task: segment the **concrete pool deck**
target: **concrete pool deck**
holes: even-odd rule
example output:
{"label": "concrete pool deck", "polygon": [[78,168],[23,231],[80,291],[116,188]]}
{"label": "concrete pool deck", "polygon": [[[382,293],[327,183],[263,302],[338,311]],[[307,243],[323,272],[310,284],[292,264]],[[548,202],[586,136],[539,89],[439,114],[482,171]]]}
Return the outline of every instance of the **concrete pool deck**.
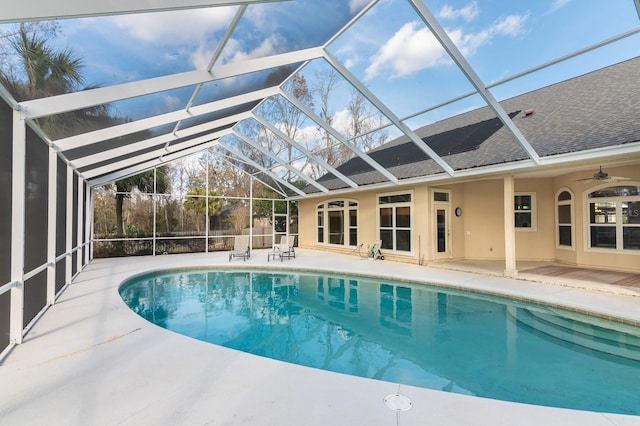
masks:
{"label": "concrete pool deck", "polygon": [[[554,304],[566,304],[578,310],[593,310],[601,315],[623,318],[632,323],[640,323],[640,298],[634,289],[570,282],[556,278],[523,274],[525,279],[506,279],[475,272],[458,271],[386,261],[366,261],[357,257],[310,250],[298,249],[296,259],[267,263],[267,250],[256,250],[249,261],[235,260],[229,264],[227,252],[93,260],[76,278],[26,335],[23,344],[13,348],[0,367],[0,425],[286,425],[489,425],[640,425],[640,416],[626,416],[551,408],[472,397],[338,374],[263,358],[202,342],[170,332],[149,323],[131,311],[119,297],[118,288],[123,280],[138,273],[161,269],[214,266],[229,267],[285,267],[381,276],[418,281],[427,281],[497,293]],[[409,411],[397,412],[384,405],[385,396],[397,393],[407,396],[414,404]]]}

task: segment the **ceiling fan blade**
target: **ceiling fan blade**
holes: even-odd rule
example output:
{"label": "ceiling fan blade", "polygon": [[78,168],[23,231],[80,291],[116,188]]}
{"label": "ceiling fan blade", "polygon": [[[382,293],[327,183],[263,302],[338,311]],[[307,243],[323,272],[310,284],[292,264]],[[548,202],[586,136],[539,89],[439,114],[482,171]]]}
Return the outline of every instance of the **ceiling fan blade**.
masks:
{"label": "ceiling fan blade", "polygon": [[605,172],[602,171],[602,166],[600,166],[598,171],[590,178],[579,179],[575,182],[581,182],[586,183],[594,181],[599,182],[616,182],[620,181],[631,180],[631,178],[618,176],[610,176]]}
{"label": "ceiling fan blade", "polygon": [[627,177],[613,176],[609,176],[608,179],[608,181],[614,181],[612,182],[623,181],[630,180],[632,179]]}

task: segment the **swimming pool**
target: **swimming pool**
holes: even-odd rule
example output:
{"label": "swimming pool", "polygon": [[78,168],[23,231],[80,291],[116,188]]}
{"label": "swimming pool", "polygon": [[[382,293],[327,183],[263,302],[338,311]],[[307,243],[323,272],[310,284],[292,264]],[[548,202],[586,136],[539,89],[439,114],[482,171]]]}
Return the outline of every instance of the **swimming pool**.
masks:
{"label": "swimming pool", "polygon": [[595,411],[640,415],[640,400],[636,391],[640,378],[640,331],[636,328],[582,315],[490,296],[429,286],[354,276],[325,275],[312,273],[223,270],[164,271],[141,276],[124,284],[120,290],[121,296],[131,309],[148,320],[171,331],[212,343],[279,360],[331,371],[433,389],[517,402]]}

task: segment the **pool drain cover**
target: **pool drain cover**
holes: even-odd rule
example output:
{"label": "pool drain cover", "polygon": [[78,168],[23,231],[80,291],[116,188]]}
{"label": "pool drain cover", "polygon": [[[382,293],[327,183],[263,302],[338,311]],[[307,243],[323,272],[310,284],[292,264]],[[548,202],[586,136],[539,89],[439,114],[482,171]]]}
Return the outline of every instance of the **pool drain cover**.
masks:
{"label": "pool drain cover", "polygon": [[384,403],[391,409],[397,411],[405,411],[409,410],[412,406],[411,400],[407,397],[403,395],[397,394],[389,394],[384,399]]}

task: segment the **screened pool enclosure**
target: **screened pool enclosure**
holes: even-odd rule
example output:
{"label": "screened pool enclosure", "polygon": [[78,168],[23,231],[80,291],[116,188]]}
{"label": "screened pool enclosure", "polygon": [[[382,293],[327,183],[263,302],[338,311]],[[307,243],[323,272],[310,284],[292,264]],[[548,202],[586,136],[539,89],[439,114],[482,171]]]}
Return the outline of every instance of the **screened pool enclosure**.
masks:
{"label": "screened pool enclosure", "polygon": [[[89,2],[78,0],[33,0],[3,4],[0,20],[0,360],[12,349],[86,264],[97,257],[228,251],[236,235],[249,235],[252,248],[270,248],[281,234],[300,236],[301,200],[372,190],[394,191],[409,184],[479,179],[495,174],[519,170],[550,176],[560,167],[589,170],[595,161],[638,153],[637,139],[620,143],[614,150],[582,151],[569,147],[560,158],[550,158],[526,138],[500,101],[635,57],[640,53],[639,0],[626,0],[605,5],[555,2],[494,8],[484,1],[396,0],[173,0]],[[517,154],[514,162],[486,160],[474,165],[451,162],[452,152],[417,134],[417,129],[483,106],[492,115],[484,119],[508,130],[508,149]],[[402,137],[432,162],[430,169],[412,170],[410,158],[405,173],[393,173],[369,155],[371,150]],[[363,168],[347,173],[339,166],[358,158]]]}

